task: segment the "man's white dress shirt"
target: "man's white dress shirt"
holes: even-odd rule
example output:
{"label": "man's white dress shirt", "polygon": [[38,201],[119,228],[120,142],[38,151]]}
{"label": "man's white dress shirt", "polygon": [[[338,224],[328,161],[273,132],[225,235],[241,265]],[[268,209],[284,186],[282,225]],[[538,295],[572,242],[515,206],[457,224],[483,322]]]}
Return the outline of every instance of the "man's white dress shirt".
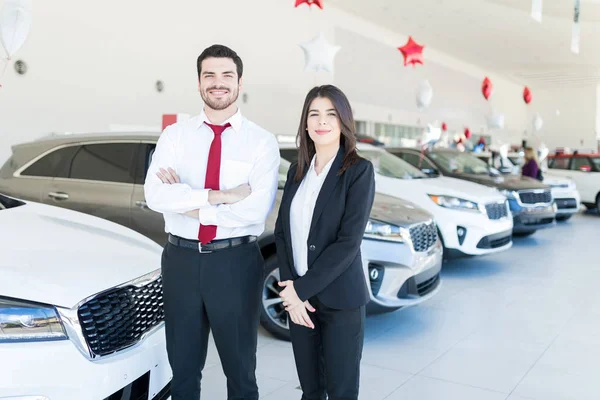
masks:
{"label": "man's white dress shirt", "polygon": [[[211,123],[204,112],[186,121],[176,123],[167,127],[160,136],[146,177],[144,188],[146,201],[149,208],[164,215],[165,223],[165,231],[184,238],[198,240],[199,224],[217,226],[216,240],[226,238],[253,235],[258,236],[263,233],[266,219],[273,206],[278,186],[278,173],[280,162],[279,146],[275,136],[244,117],[239,111],[220,125],[231,124],[222,134],[222,148],[220,174],[220,190],[231,189],[243,184],[249,184],[252,192],[247,198],[234,204],[209,205],[208,198],[209,189],[204,188],[209,151],[215,133],[205,122]],[[164,184],[155,174],[162,168],[166,170],[170,167],[175,170],[182,182],[177,184]],[[187,216],[182,213],[199,208],[200,219]]]}
{"label": "man's white dress shirt", "polygon": [[334,156],[325,166],[318,176],[315,169],[316,154],[312,160],[309,168],[292,201],[290,212],[290,227],[295,270],[299,276],[303,276],[308,270],[308,237],[315,206],[321,189],[333,162],[335,158]]}

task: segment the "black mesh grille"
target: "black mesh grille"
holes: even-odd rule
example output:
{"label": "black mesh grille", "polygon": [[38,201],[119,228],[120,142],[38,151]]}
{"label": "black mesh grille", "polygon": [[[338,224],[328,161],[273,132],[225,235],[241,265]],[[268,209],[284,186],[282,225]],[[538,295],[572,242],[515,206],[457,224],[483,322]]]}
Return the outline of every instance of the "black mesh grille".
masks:
{"label": "black mesh grille", "polygon": [[506,204],[502,203],[495,203],[493,204],[488,204],[485,206],[488,217],[491,220],[498,220],[500,219],[508,216],[508,213]]}
{"label": "black mesh grille", "polygon": [[421,252],[426,251],[432,247],[436,243],[437,239],[437,231],[435,223],[424,223],[410,228],[410,234],[413,245],[416,252]]}
{"label": "black mesh grille", "polygon": [[143,335],[164,320],[163,298],[162,291],[162,279],[160,278],[142,287],[129,286],[117,289],[101,294],[79,307],[78,314],[84,336],[90,348],[95,355],[104,356],[133,345],[138,342]]}
{"label": "black mesh grille", "polygon": [[551,203],[552,199],[551,191],[548,190],[543,192],[520,192],[519,195],[520,199],[523,204]]}

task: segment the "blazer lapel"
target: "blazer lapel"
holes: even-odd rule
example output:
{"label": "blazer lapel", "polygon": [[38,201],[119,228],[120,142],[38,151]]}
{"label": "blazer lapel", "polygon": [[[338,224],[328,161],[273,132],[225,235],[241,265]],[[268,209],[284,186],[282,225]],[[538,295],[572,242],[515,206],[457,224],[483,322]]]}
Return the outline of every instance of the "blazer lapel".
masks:
{"label": "blazer lapel", "polygon": [[344,147],[341,146],[332,164],[317,198],[309,232],[309,237],[310,237],[314,229],[319,218],[323,211],[328,200],[336,186],[339,179],[338,173],[342,166],[344,157]]}

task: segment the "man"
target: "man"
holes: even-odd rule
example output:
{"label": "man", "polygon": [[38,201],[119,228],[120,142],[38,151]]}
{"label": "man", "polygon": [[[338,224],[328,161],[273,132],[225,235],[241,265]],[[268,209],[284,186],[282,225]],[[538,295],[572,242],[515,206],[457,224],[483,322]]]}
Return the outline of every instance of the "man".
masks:
{"label": "man", "polygon": [[206,357],[209,334],[211,329],[227,381],[228,399],[255,400],[259,398],[255,375],[257,338],[264,261],[256,240],[263,231],[266,219],[273,205],[277,188],[280,159],[278,145],[275,136],[244,118],[235,103],[242,85],[243,63],[233,50],[221,45],[214,45],[204,50],[197,60],[199,91],[204,102],[203,112],[199,116],[168,126],[159,139],[145,181],[145,195],[148,207],[163,214],[169,239],[162,256],[162,266],[167,350],[173,373],[172,400],[199,400],[200,382]]}

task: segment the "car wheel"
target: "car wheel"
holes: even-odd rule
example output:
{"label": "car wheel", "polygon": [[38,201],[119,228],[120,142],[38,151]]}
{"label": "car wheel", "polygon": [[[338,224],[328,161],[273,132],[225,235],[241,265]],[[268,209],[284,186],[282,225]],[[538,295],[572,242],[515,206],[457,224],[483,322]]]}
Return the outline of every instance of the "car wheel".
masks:
{"label": "car wheel", "polygon": [[520,237],[528,237],[534,234],[537,231],[530,231],[526,232],[519,232],[513,233],[513,236]]}
{"label": "car wheel", "polygon": [[569,221],[567,220],[571,219],[572,215],[563,215],[561,216],[557,216],[556,219],[558,221]]}
{"label": "car wheel", "polygon": [[596,208],[599,216],[600,214],[600,192],[597,196],[596,201]]}
{"label": "car wheel", "polygon": [[280,339],[290,341],[289,318],[279,294],[284,289],[278,286],[280,280],[280,274],[276,255],[271,255],[265,262],[265,271],[262,290],[260,320],[261,325],[274,336]]}

